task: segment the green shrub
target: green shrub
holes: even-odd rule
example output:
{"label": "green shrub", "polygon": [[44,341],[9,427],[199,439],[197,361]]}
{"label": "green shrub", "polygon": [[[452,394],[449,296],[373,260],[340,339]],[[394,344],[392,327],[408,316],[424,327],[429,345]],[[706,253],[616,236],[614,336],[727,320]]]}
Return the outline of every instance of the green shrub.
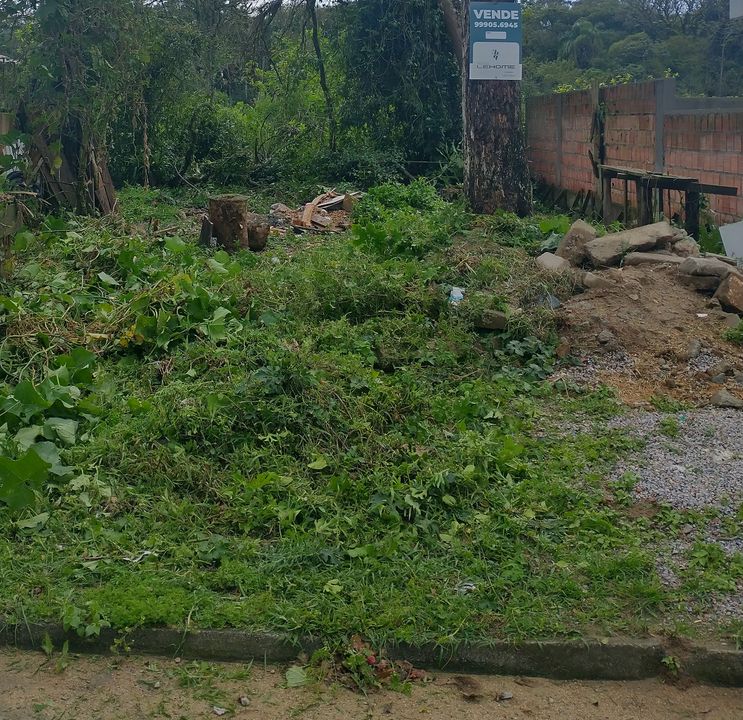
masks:
{"label": "green shrub", "polygon": [[442,247],[451,240],[452,236],[466,228],[469,219],[462,207],[444,201],[429,182],[419,179],[408,185],[389,183],[371,189],[354,211],[353,244],[360,249],[387,257],[421,257],[433,250]]}

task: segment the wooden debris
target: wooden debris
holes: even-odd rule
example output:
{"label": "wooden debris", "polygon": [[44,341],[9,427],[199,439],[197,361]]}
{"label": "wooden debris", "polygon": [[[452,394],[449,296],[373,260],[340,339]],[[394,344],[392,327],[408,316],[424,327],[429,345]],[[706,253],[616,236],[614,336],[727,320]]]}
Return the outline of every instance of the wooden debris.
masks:
{"label": "wooden debris", "polygon": [[350,227],[350,214],[355,204],[362,196],[359,192],[340,194],[333,189],[317,197],[295,211],[282,203],[277,203],[272,206],[271,211],[275,223],[278,227],[291,226],[298,232],[342,232]]}

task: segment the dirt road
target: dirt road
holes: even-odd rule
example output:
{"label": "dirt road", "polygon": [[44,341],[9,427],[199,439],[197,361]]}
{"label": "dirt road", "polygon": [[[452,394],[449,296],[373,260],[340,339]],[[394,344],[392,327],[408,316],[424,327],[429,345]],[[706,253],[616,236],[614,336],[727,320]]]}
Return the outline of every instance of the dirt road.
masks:
{"label": "dirt road", "polygon": [[303,688],[286,688],[284,668],[182,662],[138,657],[116,658],[54,657],[13,651],[0,651],[0,719],[5,720],[138,720],[146,718],[174,718],[186,720],[221,717],[268,720],[295,718],[334,720],[385,718],[443,720],[448,719],[611,720],[706,718],[717,720],[739,720],[743,715],[743,690],[693,685],[684,689],[657,681],[627,682],[558,682],[541,679],[502,677],[465,678],[439,673],[430,684],[414,686],[410,695],[389,691],[370,692],[366,697],[343,687],[314,682]]}

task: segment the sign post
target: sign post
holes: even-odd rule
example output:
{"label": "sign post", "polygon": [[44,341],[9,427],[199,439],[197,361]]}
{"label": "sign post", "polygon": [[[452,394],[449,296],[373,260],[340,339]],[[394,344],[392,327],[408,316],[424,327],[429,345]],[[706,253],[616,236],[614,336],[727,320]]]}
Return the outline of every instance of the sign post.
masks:
{"label": "sign post", "polygon": [[474,80],[522,80],[522,6],[515,2],[473,2],[470,5],[469,79]]}

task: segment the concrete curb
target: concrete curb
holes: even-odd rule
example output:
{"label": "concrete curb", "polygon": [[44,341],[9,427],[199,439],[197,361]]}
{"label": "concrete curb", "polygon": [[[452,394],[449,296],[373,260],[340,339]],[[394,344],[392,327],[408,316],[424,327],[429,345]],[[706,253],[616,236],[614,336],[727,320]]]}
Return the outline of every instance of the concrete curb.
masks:
{"label": "concrete curb", "polygon": [[[665,643],[658,639],[643,640],[614,638],[605,639],[529,641],[516,644],[501,642],[462,645],[450,649],[427,645],[394,644],[385,646],[386,655],[392,659],[406,660],[422,668],[459,672],[545,677],[557,679],[607,680],[634,680],[657,677],[667,673],[662,659],[669,656],[678,658],[683,676],[708,683],[743,687],[743,652],[723,644]],[[282,663],[294,662],[300,652],[310,654],[323,645],[319,640],[305,639],[295,643],[283,636],[235,630],[184,631],[164,628],[136,629],[125,636],[125,644],[134,654],[167,656],[201,660]],[[70,651],[78,653],[108,654],[120,634],[108,629],[102,631],[100,637],[88,640],[66,631],[58,623],[0,626],[0,645],[35,650],[40,649],[43,638],[48,634],[57,649],[68,640]]]}

